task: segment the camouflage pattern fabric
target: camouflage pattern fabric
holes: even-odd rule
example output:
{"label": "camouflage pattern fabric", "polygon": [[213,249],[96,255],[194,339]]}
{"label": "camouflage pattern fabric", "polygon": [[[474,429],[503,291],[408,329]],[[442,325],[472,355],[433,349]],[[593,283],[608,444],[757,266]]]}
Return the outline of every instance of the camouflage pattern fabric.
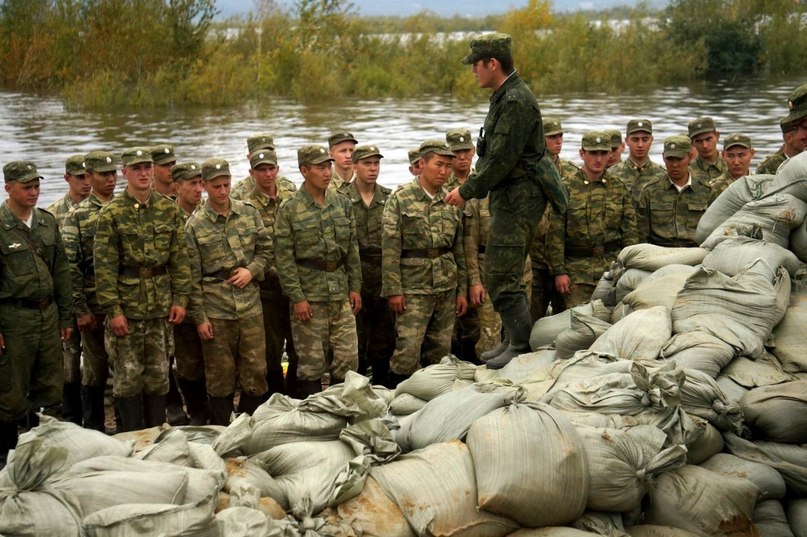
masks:
{"label": "camouflage pattern fabric", "polygon": [[176,373],[180,378],[192,381],[198,381],[205,378],[204,362],[202,351],[202,344],[195,325],[195,324],[187,320],[173,327],[174,345],[174,353],[176,368]]}
{"label": "camouflage pattern fabric", "polygon": [[[233,186],[230,197],[239,200],[247,200],[254,195],[257,186],[254,178],[250,174]],[[294,192],[298,187],[290,180],[284,176],[278,175],[276,178],[276,182],[279,192]]]}
{"label": "camouflage pattern fabric", "polygon": [[667,177],[666,170],[664,167],[653,162],[648,159],[644,164],[638,166],[629,158],[607,170],[608,177],[617,177],[623,182],[630,192],[634,206],[638,204],[639,195],[646,184],[660,177]]}
{"label": "camouflage pattern fabric", "polygon": [[728,167],[722,156],[718,156],[717,160],[713,164],[706,161],[699,155],[691,162],[689,169],[692,177],[700,179],[707,183],[718,178],[722,175],[728,173]]}
{"label": "camouflage pattern fabric", "polygon": [[[313,314],[311,319],[304,323],[298,320],[294,314],[292,305],[290,306],[291,328],[295,346],[299,359],[297,378],[302,381],[319,381],[326,371],[330,371],[331,383],[343,382],[348,370],[356,371],[358,364],[358,344],[355,318],[351,310],[348,300],[345,298],[338,301],[309,301]],[[333,352],[333,359],[330,365],[326,364],[329,350]]]}
{"label": "camouflage pattern fabric", "polygon": [[390,361],[390,370],[398,374],[407,375],[414,373],[419,367],[421,362],[425,365],[437,363],[449,352],[455,317],[455,292],[451,290],[427,295],[419,294],[407,295],[406,310],[396,318],[396,349]]}
{"label": "camouflage pattern fabric", "polygon": [[782,146],[773,154],[769,156],[761,162],[757,168],[756,174],[766,174],[773,175],[787,158],[784,152],[784,146]]}
{"label": "camouflage pattern fabric", "polygon": [[96,288],[94,264],[94,246],[98,217],[104,205],[93,193],[83,201],[66,217],[62,232],[66,252],[70,265],[73,294],[73,306],[76,317],[92,313],[102,314],[102,310],[96,299]]}
{"label": "camouflage pattern fabric", "polygon": [[166,395],[169,389],[168,370],[168,356],[166,348],[166,332],[173,329],[165,317],[150,319],[128,319],[129,336],[117,337],[108,326],[109,316],[105,321],[105,346],[114,374],[113,394],[117,397],[134,397],[142,393],[150,395]]}
{"label": "camouflage pattern fabric", "polygon": [[213,340],[201,340],[207,391],[211,397],[226,397],[232,395],[238,385],[245,392],[251,395],[264,395],[268,389],[266,381],[265,338],[263,324],[263,317],[261,313],[253,316],[241,317],[236,320],[210,318],[214,335]]}
{"label": "camouflage pattern fabric", "polygon": [[[532,321],[534,322],[546,315],[547,309],[551,304],[553,313],[559,313],[566,310],[565,297],[556,290],[553,274],[546,259],[545,253],[548,247],[548,233],[551,218],[560,218],[554,210],[548,209],[544,214],[538,227],[536,236],[531,247],[529,255],[532,275],[530,308]],[[573,174],[574,169],[569,168]]]}
{"label": "camouflage pattern fabric", "polygon": [[355,174],[351,177],[349,181],[346,181],[339,176],[334,169],[332,174],[330,183],[328,185],[328,189],[337,191],[342,192],[355,181]]}
{"label": "camouflage pattern fabric", "polygon": [[105,315],[96,315],[96,324],[93,330],[86,332],[80,332],[83,351],[83,361],[81,369],[81,384],[87,386],[102,387],[106,386],[107,380],[109,375],[110,363],[109,356],[105,347],[105,329],[104,327]]}
{"label": "camouflage pattern fabric", "polygon": [[80,204],[80,202],[75,202],[68,193],[63,197],[53,202],[45,209],[55,217],[60,230],[63,228],[65,220],[69,212]]}

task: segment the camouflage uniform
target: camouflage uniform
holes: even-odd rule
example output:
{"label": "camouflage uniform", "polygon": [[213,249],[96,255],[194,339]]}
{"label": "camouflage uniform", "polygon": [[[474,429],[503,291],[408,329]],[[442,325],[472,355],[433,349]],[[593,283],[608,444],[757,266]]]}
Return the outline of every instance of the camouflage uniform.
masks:
{"label": "camouflage uniform", "polygon": [[406,309],[397,319],[397,331],[396,348],[390,361],[390,372],[399,375],[408,375],[417,370],[421,359],[428,364],[436,363],[448,353],[455,319],[456,297],[467,294],[467,279],[463,241],[462,217],[459,209],[446,204],[443,199],[448,193],[443,187],[430,199],[417,178],[394,189],[387,202],[383,217],[383,277],[382,296],[402,295],[406,296]]}
{"label": "camouflage uniform", "polygon": [[346,181],[334,172],[330,182],[327,188],[337,191],[342,192],[348,187],[355,181],[355,175],[351,177],[349,181]]}
{"label": "camouflage uniform", "polygon": [[[239,200],[249,200],[253,195],[256,189],[255,179],[250,174],[234,186],[231,193],[231,198]],[[288,191],[294,191],[298,188],[292,181],[285,177],[278,175],[276,179],[278,189],[282,189]]]}
{"label": "camouflage uniform", "polygon": [[626,186],[631,194],[632,203],[636,206],[642,189],[650,182],[662,177],[666,177],[666,169],[662,166],[655,163],[648,159],[645,163],[640,166],[637,165],[629,158],[606,170],[609,177],[617,178]]}
{"label": "camouflage uniform", "polygon": [[728,174],[728,167],[722,156],[718,156],[717,160],[713,163],[707,162],[698,155],[693,161],[690,166],[690,172],[693,178],[698,178],[704,180],[708,183]]}
{"label": "camouflage uniform", "polygon": [[771,175],[775,174],[778,169],[787,159],[787,157],[784,152],[784,144],[776,152],[765,159],[758,165],[756,173],[759,174],[767,174]]}
{"label": "camouflage uniform", "polygon": [[[361,293],[361,269],[355,221],[350,202],[344,195],[332,189],[326,189],[324,204],[321,208],[303,186],[282,203],[275,226],[275,256],[279,278],[284,294],[289,297],[292,334],[299,361],[298,380],[309,382],[318,381],[326,371],[328,349],[333,349],[333,359],[330,368],[332,382],[341,382],[349,370],[356,370],[358,361],[358,347],[355,318],[352,313],[348,297],[349,292]],[[314,315],[307,323],[299,321],[293,311],[294,304],[308,300]]]}

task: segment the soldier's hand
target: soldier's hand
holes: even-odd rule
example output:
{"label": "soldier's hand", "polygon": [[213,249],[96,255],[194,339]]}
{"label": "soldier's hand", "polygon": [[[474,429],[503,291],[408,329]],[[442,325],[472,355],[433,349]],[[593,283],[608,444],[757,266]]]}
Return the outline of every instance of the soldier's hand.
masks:
{"label": "soldier's hand", "polygon": [[252,281],[253,276],[250,270],[245,267],[237,267],[233,272],[233,274],[227,281],[231,284],[237,288],[242,289]]}
{"label": "soldier's hand", "polygon": [[180,324],[184,319],[186,314],[186,310],[184,307],[176,305],[172,305],[170,310],[168,319],[169,323],[174,324]]}
{"label": "soldier's hand", "polygon": [[200,338],[201,339],[207,341],[212,340],[214,337],[212,324],[208,321],[206,321],[201,324],[197,326],[197,332]]}
{"label": "soldier's hand", "polygon": [[87,333],[92,331],[96,326],[97,322],[94,314],[88,313],[77,317],[77,325],[80,332]]}
{"label": "soldier's hand", "polygon": [[360,293],[350,292],[349,295],[349,300],[353,315],[355,315],[361,310],[362,306],[362,302]]}
{"label": "soldier's hand", "polygon": [[5,345],[4,338],[2,334],[0,334],[0,355],[1,357],[5,349]]}
{"label": "soldier's hand", "polygon": [[556,290],[560,293],[567,296],[570,292],[570,286],[571,284],[569,276],[566,274],[555,276],[555,284]]}
{"label": "soldier's hand", "polygon": [[388,297],[388,303],[390,310],[394,313],[398,315],[403,314],[406,309],[406,304],[405,295],[392,295]]}
{"label": "soldier's hand", "polygon": [[454,188],[444,199],[445,203],[455,206],[459,207],[464,204],[464,200],[459,192],[459,187]]}
{"label": "soldier's hand", "polygon": [[116,337],[123,337],[127,336],[131,333],[128,328],[128,323],[126,318],[123,314],[116,317],[110,318],[108,324],[110,329]]}
{"label": "soldier's hand", "polygon": [[311,319],[313,315],[313,311],[308,301],[304,300],[305,301],[299,302],[294,304],[294,309],[296,317],[299,321],[306,323]]}
{"label": "soldier's hand", "polygon": [[456,316],[459,317],[463,316],[468,310],[468,302],[465,296],[457,296],[456,301]]}
{"label": "soldier's hand", "polygon": [[60,329],[60,333],[61,341],[64,342],[68,341],[72,334],[73,330],[72,326],[67,328],[62,328]]}
{"label": "soldier's hand", "polygon": [[475,284],[470,287],[469,294],[470,299],[471,303],[475,306],[480,306],[485,302],[486,294],[485,287],[481,284]]}

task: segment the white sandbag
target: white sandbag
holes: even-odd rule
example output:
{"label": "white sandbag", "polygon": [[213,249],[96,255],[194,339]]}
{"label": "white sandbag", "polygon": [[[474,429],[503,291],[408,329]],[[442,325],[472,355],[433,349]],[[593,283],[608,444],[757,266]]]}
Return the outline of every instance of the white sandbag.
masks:
{"label": "white sandbag", "polygon": [[728,401],[735,405],[738,405],[740,400],[744,394],[748,392],[748,388],[742,386],[730,378],[724,375],[719,375],[716,379],[717,384],[725,395]]}
{"label": "white sandbag", "polygon": [[591,345],[590,351],[613,355],[627,360],[644,361],[654,361],[659,355],[662,348],[671,337],[672,327],[672,322],[669,309],[664,306],[658,306],[647,309],[635,311],[615,324],[606,331]]}
{"label": "white sandbag", "polygon": [[592,343],[612,325],[609,322],[601,320],[593,316],[585,314],[579,311],[571,309],[570,327],[559,334],[555,341],[556,354],[555,355],[556,359],[568,359],[572,357],[576,351],[588,349]]}
{"label": "white sandbag", "polygon": [[330,468],[338,468],[352,459],[356,455],[351,447],[340,440],[324,442],[300,442],[282,445],[254,455],[249,460],[267,471],[273,478],[277,479],[282,476],[298,473],[311,467],[323,464]]}
{"label": "white sandbag", "polygon": [[646,278],[632,291],[621,300],[632,310],[647,309],[656,306],[664,306],[672,310],[675,298],[688,278],[693,274],[696,268],[686,265],[669,265],[654,272]]}
{"label": "white sandbag", "polygon": [[757,504],[753,514],[753,523],[761,536],[770,537],[795,537],[790,528],[783,506],[778,500],[766,500],[761,501]]}
{"label": "white sandbag", "polygon": [[368,477],[361,494],[342,503],[337,506],[326,509],[320,516],[326,519],[325,534],[338,535],[355,535],[365,537],[412,537],[416,536],[398,505],[389,497],[372,477]]}
{"label": "white sandbag", "polygon": [[777,171],[775,176],[768,189],[767,193],[787,193],[807,202],[807,155],[802,152],[795,156],[786,160]]}
{"label": "white sandbag", "polygon": [[650,503],[646,515],[646,522],[650,524],[667,525],[687,530],[704,537],[708,537],[735,532],[742,535],[753,535],[751,521],[759,490],[748,480],[719,475],[699,466],[688,465],[665,473],[658,477],[650,490]]}
{"label": "white sandbag", "polygon": [[227,478],[223,488],[228,493],[237,488],[245,489],[252,488],[256,490],[259,497],[269,497],[279,503],[285,511],[289,508],[288,501],[284,490],[277,482],[259,463],[251,461],[245,457],[226,458]]}
{"label": "white sandbag", "polygon": [[743,207],[747,203],[761,198],[774,178],[774,175],[749,175],[736,180],[729,185],[707,209],[698,222],[695,238],[696,242],[701,243],[719,226]]}
{"label": "white sandbag", "polygon": [[556,350],[545,349],[529,353],[522,354],[515,357],[506,365],[502,369],[498,370],[498,377],[509,380],[515,384],[520,384],[537,377],[541,377],[553,366],[556,356]]}
{"label": "white sandbag", "polygon": [[776,385],[759,387],[751,390],[739,401],[747,423],[753,433],[754,437],[781,443],[807,444],[807,380],[798,380]]}
{"label": "white sandbag", "polygon": [[390,404],[390,411],[395,415],[402,416],[412,414],[423,408],[428,401],[419,398],[409,393],[402,393],[394,398]]}
{"label": "white sandbag", "polygon": [[197,504],[174,505],[168,504],[121,504],[91,514],[84,519],[84,532],[89,537],[130,537],[144,535],[172,537],[222,537],[214,515],[214,501]]}
{"label": "white sandbag", "polygon": [[475,421],[469,430],[466,442],[474,462],[480,509],[499,514],[517,522],[522,526],[535,527],[569,524],[584,512],[589,489],[589,472],[584,446],[574,427],[562,414],[541,403],[510,404]]}
{"label": "white sandbag", "polygon": [[788,247],[788,250],[792,252],[800,261],[807,261],[807,218],[802,223],[791,231]]}
{"label": "white sandbag", "polygon": [[424,400],[428,401],[442,394],[452,390],[457,380],[473,381],[476,368],[474,364],[460,360],[450,355],[443,358],[440,362],[415,371],[410,377],[399,384],[395,391],[396,396],[406,392]]}
{"label": "white sandbag", "polygon": [[709,421],[713,425],[719,429],[739,433],[742,428],[743,415],[739,406],[731,401],[723,392],[717,383],[709,374],[696,370],[685,370],[685,379],[681,389],[681,406],[688,414],[698,416]]}
{"label": "white sandbag", "polygon": [[617,303],[622,302],[626,296],[634,290],[646,279],[654,272],[652,271],[633,268],[628,268],[619,279],[616,284],[614,296]]}
{"label": "white sandbag", "polygon": [[791,500],[788,505],[787,512],[787,516],[790,527],[795,537],[807,537],[807,498],[803,499]]}
{"label": "white sandbag", "polygon": [[550,526],[552,527],[534,528],[523,528],[507,535],[507,537],[589,537],[601,535],[601,534],[580,530],[570,527],[566,527]]}
{"label": "white sandbag", "polygon": [[724,442],[723,437],[720,432],[706,420],[695,416],[688,416],[691,421],[691,425],[686,432],[688,433],[685,440],[687,452],[687,463],[695,465],[700,464],[724,450]]}
{"label": "white sandbag", "polygon": [[772,242],[743,236],[722,238],[704,259],[702,265],[706,269],[716,270],[730,277],[735,276],[746,267],[757,259],[765,259],[771,268],[770,279],[773,280],[777,268],[782,265],[788,272],[791,278],[795,277],[801,263],[794,253],[786,248]]}
{"label": "white sandbag", "polygon": [[663,267],[673,264],[678,264],[694,266],[700,264],[708,252],[701,248],[668,248],[647,243],[642,243],[623,248],[618,257],[618,262],[627,269],[633,268],[653,272]]}
{"label": "white sandbag", "polygon": [[628,537],[624,530],[624,526],[621,513],[609,513],[601,512],[587,511],[569,526],[579,530],[591,532],[597,535],[612,537]]}
{"label": "white sandbag", "polygon": [[272,533],[271,523],[264,514],[255,509],[244,507],[233,507],[224,510],[216,514],[216,521],[219,527],[221,535],[229,537],[270,537]]}
{"label": "white sandbag", "polygon": [[759,500],[772,499],[780,499],[784,497],[786,492],[786,484],[781,475],[774,469],[764,464],[744,459],[728,453],[717,453],[702,463],[701,466],[718,474],[748,479],[760,490]]}
{"label": "white sandbag", "polygon": [[[388,405],[387,401],[372,387],[368,378],[353,371],[348,371],[343,382],[331,385],[321,392],[310,395],[299,403],[299,407],[301,411],[319,412],[331,414],[347,418],[351,423],[379,417],[385,415]],[[263,416],[263,404],[255,411],[255,417],[259,422]]]}
{"label": "white sandbag", "polygon": [[802,283],[794,283],[791,294],[789,306],[783,319],[774,329],[773,333],[774,339],[774,347],[769,351],[779,359],[785,371],[790,373],[807,372],[807,349],[805,349],[805,334],[807,334],[807,290]]}
{"label": "white sandbag", "polygon": [[615,306],[617,302],[615,298],[615,283],[614,273],[610,270],[606,270],[599,280],[594,290],[590,299],[591,302],[598,300],[602,302],[605,306],[610,307]]}
{"label": "white sandbag", "polygon": [[611,315],[610,308],[604,305],[602,301],[598,300],[593,300],[589,302],[564,311],[555,315],[547,316],[537,320],[533,326],[530,338],[530,347],[534,351],[553,344],[558,335],[563,331],[571,327],[571,311],[574,310],[586,315],[592,316],[603,321],[609,321]]}
{"label": "white sandbag", "polygon": [[751,389],[758,387],[775,385],[796,380],[797,378],[794,374],[786,373],[776,358],[765,352],[763,355],[753,360],[741,357],[735,359],[723,369],[721,374],[738,384],[746,388]]}
{"label": "white sandbag", "polygon": [[417,535],[429,535],[483,537],[501,537],[517,529],[518,525],[507,519],[477,508],[477,487],[473,463],[468,446],[458,441],[431,445],[424,449],[405,454],[390,463],[372,467],[370,473],[388,496],[394,500]]}
{"label": "white sandbag", "polygon": [[807,497],[807,447],[764,441],[749,442],[731,433],[726,433],[724,436],[728,452],[744,459],[767,465],[777,470],[784,479],[787,485],[789,494],[798,497]]}
{"label": "white sandbag", "polygon": [[694,537],[700,534],[690,532],[685,530],[668,526],[664,526],[645,524],[642,525],[630,526],[626,528],[626,532],[632,537]]}
{"label": "white sandbag", "polygon": [[[187,466],[190,456],[190,450],[189,443],[186,436],[181,430],[170,428],[160,433],[155,439],[153,444],[138,452],[134,456],[143,460],[149,460],[159,462],[163,462],[183,466]],[[153,502],[156,503],[171,503],[169,502]]]}
{"label": "white sandbag", "polygon": [[660,353],[661,357],[675,364],[682,369],[702,371],[712,377],[717,377],[723,369],[731,362],[735,355],[735,351],[733,347],[718,337],[704,331],[694,330],[673,335],[662,348]]}

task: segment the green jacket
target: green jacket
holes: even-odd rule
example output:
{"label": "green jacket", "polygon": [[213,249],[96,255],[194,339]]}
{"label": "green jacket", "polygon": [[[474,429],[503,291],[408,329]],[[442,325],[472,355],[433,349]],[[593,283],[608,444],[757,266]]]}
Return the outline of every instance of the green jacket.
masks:
{"label": "green jacket", "polygon": [[[236,184],[232,189],[230,197],[239,200],[247,200],[256,190],[256,184],[255,179],[250,175],[248,175]],[[276,178],[278,189],[288,190],[293,191],[297,189],[296,185],[290,180],[283,176],[278,175]]]}
{"label": "green jacket", "polygon": [[362,269],[362,283],[364,292],[381,297],[382,271],[381,261],[382,227],[383,212],[392,190],[376,183],[374,195],[369,206],[365,204],[354,180],[343,188],[343,192],[351,202],[356,223],[356,230]]}
{"label": "green jacket", "polygon": [[68,214],[71,210],[79,205],[68,194],[63,197],[51,203],[46,210],[52,214],[56,218],[59,228],[62,229],[66,218]]}
{"label": "green jacket", "polygon": [[629,158],[606,170],[607,176],[619,178],[629,191],[635,207],[638,202],[639,196],[643,188],[649,183],[660,177],[667,177],[666,169],[662,166],[653,162],[649,159],[639,167]]}
{"label": "green jacket", "polygon": [[784,152],[784,146],[782,146],[773,154],[769,156],[763,161],[759,165],[757,168],[757,174],[765,174],[774,175],[783,162],[788,159]]}
{"label": "green jacket", "polygon": [[707,181],[716,179],[728,171],[728,167],[722,156],[718,156],[717,160],[713,164],[706,161],[698,155],[691,163],[689,168],[693,177],[703,178],[707,179]]}
{"label": "green jacket", "polygon": [[62,229],[65,248],[70,265],[73,291],[73,307],[76,317],[92,313],[104,313],[97,302],[94,262],[94,246],[98,217],[104,205],[93,193],[68,214]]}

